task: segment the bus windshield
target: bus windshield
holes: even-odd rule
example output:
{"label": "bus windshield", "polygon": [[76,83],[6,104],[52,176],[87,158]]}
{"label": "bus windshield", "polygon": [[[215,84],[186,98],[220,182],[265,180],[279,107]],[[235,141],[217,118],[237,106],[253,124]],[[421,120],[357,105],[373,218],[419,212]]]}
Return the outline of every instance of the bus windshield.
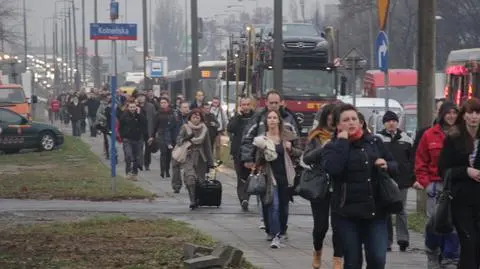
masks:
{"label": "bus windshield", "polygon": [[[389,89],[389,98],[398,101],[401,105],[408,104],[416,104],[417,102],[417,87],[415,86],[390,86]],[[376,90],[376,97],[379,98],[386,98],[385,88],[383,87],[377,87]]]}
{"label": "bus windshield", "polygon": [[210,100],[213,98],[216,91],[216,79],[201,79],[199,83],[199,86],[201,90],[205,93],[205,100]]}
{"label": "bus windshield", "polygon": [[[333,71],[305,69],[283,69],[283,88],[282,95],[292,97],[335,97],[336,93],[335,86],[335,74]],[[265,70],[264,78],[265,91],[273,88],[273,83],[274,79],[273,74],[273,70]]]}
{"label": "bus windshield", "polygon": [[[227,88],[225,84],[222,85],[222,92],[221,96],[223,97],[222,101],[226,103],[227,99],[229,103],[235,103],[236,97],[237,97],[236,90],[236,82],[234,81],[232,82],[230,82],[229,88],[229,92],[228,99],[227,98]],[[243,88],[244,83],[242,80],[239,84],[239,85],[240,92]]]}
{"label": "bus windshield", "polygon": [[5,103],[16,104],[25,103],[25,96],[23,90],[20,88],[0,88],[0,103]]}

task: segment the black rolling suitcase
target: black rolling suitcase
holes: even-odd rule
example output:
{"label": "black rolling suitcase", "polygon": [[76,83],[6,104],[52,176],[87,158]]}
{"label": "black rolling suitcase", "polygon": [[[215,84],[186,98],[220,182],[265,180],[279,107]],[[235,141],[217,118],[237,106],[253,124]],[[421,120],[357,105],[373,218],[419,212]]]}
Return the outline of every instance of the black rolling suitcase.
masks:
{"label": "black rolling suitcase", "polygon": [[220,181],[216,180],[215,176],[211,177],[207,176],[205,180],[196,184],[196,188],[197,206],[213,206],[220,207],[222,199],[222,185]]}

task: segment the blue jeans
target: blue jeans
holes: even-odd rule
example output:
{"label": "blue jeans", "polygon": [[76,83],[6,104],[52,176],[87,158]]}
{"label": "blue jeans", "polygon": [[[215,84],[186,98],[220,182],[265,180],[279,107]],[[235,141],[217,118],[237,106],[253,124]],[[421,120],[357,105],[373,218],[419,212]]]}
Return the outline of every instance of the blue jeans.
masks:
{"label": "blue jeans", "polygon": [[365,220],[363,219],[350,219],[339,216],[335,216],[335,220],[337,227],[337,231],[344,249],[344,269],[361,269],[363,261],[362,246],[364,244],[367,269],[384,269],[386,262],[386,256],[388,244],[388,239],[387,222],[386,218],[378,218]]}
{"label": "blue jeans", "polygon": [[[272,195],[273,199],[271,204],[267,206],[268,208],[268,216],[266,219],[268,226],[267,233],[272,236],[281,235],[285,234],[288,220],[289,204],[288,191],[287,193],[288,188],[287,188],[277,186],[273,188]],[[265,221],[265,215],[264,218]]]}

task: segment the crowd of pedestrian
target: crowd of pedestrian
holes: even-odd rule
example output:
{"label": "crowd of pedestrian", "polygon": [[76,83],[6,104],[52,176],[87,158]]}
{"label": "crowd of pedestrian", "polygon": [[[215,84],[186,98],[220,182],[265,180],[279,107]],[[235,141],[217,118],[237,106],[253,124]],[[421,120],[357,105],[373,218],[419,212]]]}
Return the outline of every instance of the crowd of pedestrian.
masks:
{"label": "crowd of pedestrian", "polygon": [[[160,178],[170,178],[174,193],[179,193],[184,183],[190,199],[189,207],[193,210],[198,207],[196,185],[204,180],[210,169],[220,165],[221,137],[228,134],[230,141],[230,150],[237,178],[237,191],[239,206],[245,211],[249,210],[250,196],[254,194],[261,203],[260,226],[265,232],[271,248],[281,248],[288,235],[289,204],[293,201],[307,169],[329,180],[325,194],[310,200],[313,222],[312,240],[313,244],[312,268],[321,269],[324,240],[330,225],[333,233],[333,269],[361,269],[364,256],[368,269],[385,269],[387,254],[395,243],[403,253],[411,246],[406,208],[408,190],[412,188],[425,190],[427,198],[427,221],[435,214],[437,200],[444,187],[443,182],[448,173],[452,182],[452,221],[455,228],[453,232],[439,234],[429,223],[425,228],[425,243],[428,269],[480,269],[480,155],[478,151],[480,116],[480,102],[476,99],[467,100],[461,108],[444,100],[437,100],[437,112],[432,127],[418,131],[415,140],[399,128],[400,116],[390,110],[383,114],[384,129],[374,134],[367,127],[363,116],[352,104],[326,104],[317,112],[315,124],[305,139],[300,136],[300,127],[293,112],[286,107],[279,92],[272,90],[267,93],[264,109],[254,111],[252,98],[243,97],[239,100],[237,112],[230,119],[223,110],[218,98],[207,101],[203,92],[197,91],[193,100],[186,100],[183,95],[177,95],[173,101],[166,92],[157,97],[149,90],[128,96],[118,94],[116,100],[112,100],[109,91],[92,91],[88,93],[73,93],[49,99],[49,113],[52,121],[57,118],[72,125],[72,134],[77,137],[86,132],[85,121],[90,128],[90,136],[103,135],[106,158],[110,158],[109,151],[109,135],[112,131],[111,106],[114,101],[117,106],[115,126],[124,151],[127,177],[136,181],[139,171],[150,171],[151,154],[160,151]],[[401,210],[390,210],[380,190],[390,178],[394,180],[400,196]],[[262,193],[254,193],[250,190],[250,177],[260,173],[265,182]],[[184,155],[182,161],[172,156],[182,151]]]}

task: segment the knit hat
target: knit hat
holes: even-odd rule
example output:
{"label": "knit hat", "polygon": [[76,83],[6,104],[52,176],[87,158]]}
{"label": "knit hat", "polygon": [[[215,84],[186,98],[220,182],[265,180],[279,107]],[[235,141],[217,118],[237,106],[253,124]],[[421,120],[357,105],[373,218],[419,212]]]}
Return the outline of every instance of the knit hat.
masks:
{"label": "knit hat", "polygon": [[387,111],[384,115],[382,119],[382,123],[385,123],[389,121],[394,120],[398,122],[399,120],[398,116],[395,112],[389,111]]}

